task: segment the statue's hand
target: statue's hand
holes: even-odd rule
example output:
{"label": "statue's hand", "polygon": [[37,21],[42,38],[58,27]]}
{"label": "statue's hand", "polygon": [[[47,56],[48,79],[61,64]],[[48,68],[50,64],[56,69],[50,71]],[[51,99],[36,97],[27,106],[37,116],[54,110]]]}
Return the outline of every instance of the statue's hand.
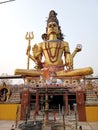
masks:
{"label": "statue's hand", "polygon": [[38,51],[38,45],[36,43],[32,48],[32,50],[34,53]]}
{"label": "statue's hand", "polygon": [[36,43],[32,48],[32,50],[34,57],[37,57],[38,49],[38,45]]}

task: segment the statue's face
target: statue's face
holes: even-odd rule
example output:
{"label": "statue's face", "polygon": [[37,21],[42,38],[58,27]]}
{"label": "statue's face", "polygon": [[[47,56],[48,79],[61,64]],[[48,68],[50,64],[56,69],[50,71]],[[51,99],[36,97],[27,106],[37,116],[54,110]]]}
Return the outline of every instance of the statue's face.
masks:
{"label": "statue's face", "polygon": [[56,22],[50,22],[48,25],[47,30],[47,34],[58,34],[58,26]]}

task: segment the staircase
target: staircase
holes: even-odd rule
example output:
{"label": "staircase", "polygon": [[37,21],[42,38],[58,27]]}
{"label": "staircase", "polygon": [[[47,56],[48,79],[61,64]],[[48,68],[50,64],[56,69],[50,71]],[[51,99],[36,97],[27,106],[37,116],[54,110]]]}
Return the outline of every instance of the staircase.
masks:
{"label": "staircase", "polygon": [[96,92],[91,90],[87,90],[86,93],[86,103],[85,101],[86,105],[98,105],[98,96]]}

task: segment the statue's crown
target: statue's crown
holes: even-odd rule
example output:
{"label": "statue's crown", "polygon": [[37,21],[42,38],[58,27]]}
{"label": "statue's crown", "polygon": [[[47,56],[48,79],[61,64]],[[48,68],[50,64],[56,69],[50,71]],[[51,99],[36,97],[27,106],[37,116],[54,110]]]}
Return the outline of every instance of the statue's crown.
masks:
{"label": "statue's crown", "polygon": [[56,16],[57,16],[57,13],[53,10],[52,9],[49,13],[49,16],[47,21],[47,25],[51,22],[56,22],[58,26],[59,24],[59,22]]}

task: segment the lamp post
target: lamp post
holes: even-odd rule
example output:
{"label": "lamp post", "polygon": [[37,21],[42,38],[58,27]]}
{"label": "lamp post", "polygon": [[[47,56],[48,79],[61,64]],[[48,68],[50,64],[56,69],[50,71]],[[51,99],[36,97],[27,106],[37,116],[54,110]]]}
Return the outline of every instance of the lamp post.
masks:
{"label": "lamp post", "polygon": [[75,102],[74,105],[75,117],[76,125],[75,123],[76,130],[77,130],[77,124],[78,126],[77,121],[77,104]]}
{"label": "lamp post", "polygon": [[64,130],[65,130],[65,117],[64,106],[62,106],[62,112],[63,120],[63,124]]}
{"label": "lamp post", "polygon": [[44,110],[44,105],[42,110],[43,116],[43,123],[44,121],[44,113],[45,115]]}
{"label": "lamp post", "polygon": [[44,123],[44,127],[49,125],[49,120],[48,113],[49,115],[48,111],[49,113],[49,109],[48,96],[48,91],[46,87],[45,98],[45,109],[44,110],[45,114]]}

